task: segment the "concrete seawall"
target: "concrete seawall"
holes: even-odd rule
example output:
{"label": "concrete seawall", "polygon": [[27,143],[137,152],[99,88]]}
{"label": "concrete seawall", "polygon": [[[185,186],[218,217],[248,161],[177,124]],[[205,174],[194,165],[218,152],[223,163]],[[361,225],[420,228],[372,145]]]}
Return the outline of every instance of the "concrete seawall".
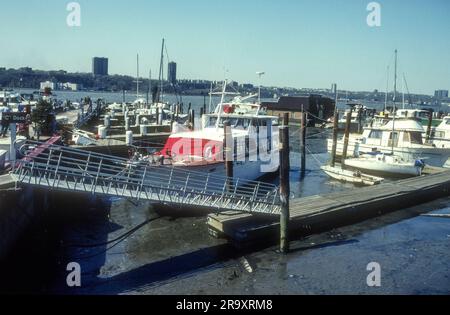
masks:
{"label": "concrete seawall", "polygon": [[0,235],[0,261],[3,261],[16,243],[35,219],[37,214],[44,211],[48,208],[48,195],[47,191],[30,187],[25,187],[18,190],[12,189],[0,190]]}

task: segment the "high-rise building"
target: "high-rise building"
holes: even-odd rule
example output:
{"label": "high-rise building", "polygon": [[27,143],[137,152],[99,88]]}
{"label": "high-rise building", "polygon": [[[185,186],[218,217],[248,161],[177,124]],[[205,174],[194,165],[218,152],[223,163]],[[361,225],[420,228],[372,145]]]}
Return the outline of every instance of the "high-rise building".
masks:
{"label": "high-rise building", "polygon": [[174,62],[169,62],[168,65],[168,81],[172,84],[176,84],[177,80],[177,64]]}
{"label": "high-rise building", "polygon": [[437,100],[441,100],[449,98],[448,97],[448,90],[436,90],[435,93],[435,97]]}
{"label": "high-rise building", "polygon": [[108,75],[108,58],[98,57],[94,57],[92,60],[92,71],[93,75]]}

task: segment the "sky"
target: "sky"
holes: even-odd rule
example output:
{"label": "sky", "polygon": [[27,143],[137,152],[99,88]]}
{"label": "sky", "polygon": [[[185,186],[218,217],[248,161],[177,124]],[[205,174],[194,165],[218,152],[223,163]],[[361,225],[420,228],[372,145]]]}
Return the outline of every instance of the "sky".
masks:
{"label": "sky", "polygon": [[[92,56],[109,57],[109,74],[136,75],[136,54],[140,55],[140,76],[148,77],[150,69],[154,78],[158,75],[162,37],[166,39],[168,58],[178,63],[178,78],[217,80],[229,79],[244,83],[251,83],[269,86],[304,88],[330,88],[332,83],[337,83],[339,89],[365,91],[386,90],[387,68],[390,64],[390,87],[392,86],[394,49],[398,49],[398,77],[405,75],[410,92],[432,94],[437,89],[450,89],[450,0],[379,0],[381,11],[381,26],[370,28],[367,22],[369,0],[111,0],[78,0],[81,10],[81,27],[67,26],[67,4],[74,1],[58,0],[0,0],[3,14],[0,20],[0,67],[15,68],[27,66],[43,70],[64,70],[72,72],[90,72]],[[266,73],[260,82],[256,74],[259,70]]]}

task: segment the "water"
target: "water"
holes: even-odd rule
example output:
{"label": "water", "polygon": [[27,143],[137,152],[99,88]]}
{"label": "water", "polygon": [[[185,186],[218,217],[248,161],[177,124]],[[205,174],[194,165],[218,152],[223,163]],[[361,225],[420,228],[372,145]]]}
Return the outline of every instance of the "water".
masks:
{"label": "water", "polygon": [[[448,211],[450,200],[446,199],[401,211],[352,226],[294,241],[292,254],[285,256],[278,254],[273,247],[262,251],[238,252],[226,240],[211,238],[208,233],[204,214],[186,211],[174,213],[147,203],[136,203],[116,198],[98,199],[81,194],[53,193],[53,208],[39,219],[16,248],[9,260],[0,267],[0,292],[56,293],[71,294],[195,294],[357,293],[449,293],[449,246],[450,228],[448,220],[417,216],[421,213],[435,210]],[[290,136],[293,149],[291,156],[291,184],[292,198],[350,189],[354,185],[331,181],[319,168],[329,159],[325,144],[329,131],[311,129],[308,134],[308,149],[306,177],[301,179],[298,147],[299,131],[292,127]],[[372,261],[379,261],[384,268],[383,288],[373,292],[365,285],[366,265]],[[82,272],[82,288],[68,288],[66,284],[68,262],[79,262]],[[154,220],[123,240],[110,242],[144,221],[154,218]],[[250,274],[243,268],[240,259],[243,255],[255,271]]]}

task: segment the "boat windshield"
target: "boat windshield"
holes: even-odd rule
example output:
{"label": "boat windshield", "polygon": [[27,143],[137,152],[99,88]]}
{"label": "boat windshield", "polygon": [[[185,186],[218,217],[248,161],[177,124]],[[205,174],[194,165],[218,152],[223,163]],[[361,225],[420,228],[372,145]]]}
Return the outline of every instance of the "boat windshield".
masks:
{"label": "boat windshield", "polygon": [[[251,120],[247,118],[222,117],[220,118],[219,127],[222,129],[225,121],[229,121],[232,128],[235,129],[246,129],[250,126]],[[210,117],[206,126],[207,127],[215,127],[217,123],[217,117],[213,116],[211,117]]]}

